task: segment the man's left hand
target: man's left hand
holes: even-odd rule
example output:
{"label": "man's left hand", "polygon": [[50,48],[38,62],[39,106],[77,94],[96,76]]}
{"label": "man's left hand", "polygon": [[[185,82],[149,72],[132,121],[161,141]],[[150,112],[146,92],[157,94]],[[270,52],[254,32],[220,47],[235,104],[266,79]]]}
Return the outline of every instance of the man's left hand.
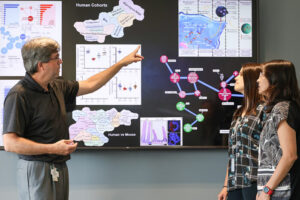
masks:
{"label": "man's left hand", "polygon": [[136,62],[140,61],[144,59],[144,57],[136,53],[139,51],[140,47],[139,45],[134,51],[129,54],[121,60],[120,59],[120,63],[125,66],[126,66],[134,62]]}

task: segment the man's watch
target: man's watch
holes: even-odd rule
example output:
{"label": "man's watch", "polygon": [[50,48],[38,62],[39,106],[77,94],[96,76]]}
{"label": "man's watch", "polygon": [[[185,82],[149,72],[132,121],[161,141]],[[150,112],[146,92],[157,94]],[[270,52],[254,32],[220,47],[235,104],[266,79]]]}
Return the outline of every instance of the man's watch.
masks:
{"label": "man's watch", "polygon": [[271,196],[273,194],[274,190],[270,189],[266,184],[263,189],[263,192]]}

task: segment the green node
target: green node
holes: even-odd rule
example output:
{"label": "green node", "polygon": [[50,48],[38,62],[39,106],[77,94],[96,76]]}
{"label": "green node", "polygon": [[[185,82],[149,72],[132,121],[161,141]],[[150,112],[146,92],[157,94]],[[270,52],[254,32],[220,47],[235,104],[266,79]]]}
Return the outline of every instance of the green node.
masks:
{"label": "green node", "polygon": [[196,115],[196,119],[199,123],[200,122],[204,121],[204,115],[203,114],[200,114]]}
{"label": "green node", "polygon": [[183,128],[184,128],[184,131],[188,133],[192,131],[192,125],[188,123],[186,124],[185,124]]}
{"label": "green node", "polygon": [[176,105],[177,110],[179,111],[183,111],[185,108],[185,103],[183,102],[178,102]]}
{"label": "green node", "polygon": [[244,34],[248,34],[251,33],[252,29],[251,25],[247,23],[246,23],[242,25],[241,29]]}

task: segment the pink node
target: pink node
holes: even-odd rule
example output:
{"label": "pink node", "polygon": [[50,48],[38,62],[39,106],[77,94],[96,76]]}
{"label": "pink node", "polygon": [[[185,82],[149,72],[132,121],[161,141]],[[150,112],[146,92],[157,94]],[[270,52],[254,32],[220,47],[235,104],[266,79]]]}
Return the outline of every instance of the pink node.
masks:
{"label": "pink node", "polygon": [[29,16],[28,19],[28,21],[33,21],[33,17],[31,16]]}
{"label": "pink node", "polygon": [[184,91],[180,91],[179,94],[180,99],[181,98],[185,98],[186,96],[186,92]]}
{"label": "pink node", "polygon": [[178,45],[182,48],[183,48],[187,49],[188,47],[188,45],[186,43],[182,42]]}
{"label": "pink node", "polygon": [[166,55],[162,55],[160,58],[160,62],[163,63],[167,63],[168,61],[168,57]]}
{"label": "pink node", "polygon": [[234,71],[233,74],[235,77],[239,75],[239,72],[238,71]]}
{"label": "pink node", "polygon": [[227,83],[224,81],[223,80],[220,84],[221,87],[223,88],[227,87]]}
{"label": "pink node", "polygon": [[192,84],[197,82],[199,78],[200,77],[196,74],[198,73],[192,72],[190,72],[187,77],[189,83],[193,83]]}
{"label": "pink node", "polygon": [[201,93],[199,90],[196,90],[194,93],[195,96],[198,97],[202,94]]}
{"label": "pink node", "polygon": [[224,88],[220,90],[218,94],[219,99],[222,101],[227,101],[231,99],[231,96],[232,94],[230,90],[226,88]]}
{"label": "pink node", "polygon": [[174,83],[175,83],[179,82],[180,78],[180,75],[178,73],[174,73],[170,75],[170,81]]}

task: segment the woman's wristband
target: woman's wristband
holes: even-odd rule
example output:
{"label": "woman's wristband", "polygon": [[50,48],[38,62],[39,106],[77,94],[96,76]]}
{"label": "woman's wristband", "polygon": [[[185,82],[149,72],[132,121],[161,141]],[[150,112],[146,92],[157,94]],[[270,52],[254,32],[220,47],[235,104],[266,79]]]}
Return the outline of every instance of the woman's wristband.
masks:
{"label": "woman's wristband", "polygon": [[224,185],[223,187],[228,187]]}

